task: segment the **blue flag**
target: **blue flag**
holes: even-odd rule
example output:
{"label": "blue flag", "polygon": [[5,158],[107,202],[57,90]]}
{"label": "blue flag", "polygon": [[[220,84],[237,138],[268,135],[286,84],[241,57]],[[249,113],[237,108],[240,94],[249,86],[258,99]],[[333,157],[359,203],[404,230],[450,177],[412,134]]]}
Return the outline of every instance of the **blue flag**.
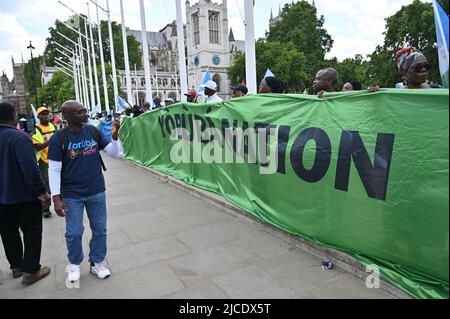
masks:
{"label": "blue flag", "polygon": [[275,76],[269,68],[266,70],[266,72],[264,78],[269,77],[275,77]]}
{"label": "blue flag", "polygon": [[93,116],[97,114],[102,112],[101,109],[101,108],[100,104],[98,104],[93,107],[95,108],[92,108],[92,111],[90,113],[91,116]]}
{"label": "blue flag", "polygon": [[211,74],[208,67],[204,75],[200,86],[197,91],[199,95],[204,95],[204,86],[208,81],[212,79],[211,76]]}
{"label": "blue flag", "polygon": [[449,18],[445,12],[436,0],[433,0],[433,6],[436,28],[437,41],[438,47],[439,61],[439,65],[441,77],[445,88],[449,88],[449,49],[448,45],[449,37]]}
{"label": "blue flag", "polygon": [[118,113],[122,113],[129,105],[131,108],[131,105],[122,98],[119,96],[117,96],[116,107],[116,112]]}

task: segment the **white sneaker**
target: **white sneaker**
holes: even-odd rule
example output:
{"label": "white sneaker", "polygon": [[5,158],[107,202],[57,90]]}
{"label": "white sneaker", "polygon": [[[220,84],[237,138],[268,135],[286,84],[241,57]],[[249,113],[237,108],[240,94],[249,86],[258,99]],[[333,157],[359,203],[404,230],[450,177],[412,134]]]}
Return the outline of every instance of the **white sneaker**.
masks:
{"label": "white sneaker", "polygon": [[79,280],[80,278],[80,265],[70,264],[66,267],[66,272],[68,273],[67,280],[73,283]]}
{"label": "white sneaker", "polygon": [[96,275],[98,278],[103,279],[104,279],[110,276],[110,272],[109,269],[107,269],[104,262],[100,262],[102,263],[94,263],[94,265],[92,266],[90,266],[90,271],[91,273]]}

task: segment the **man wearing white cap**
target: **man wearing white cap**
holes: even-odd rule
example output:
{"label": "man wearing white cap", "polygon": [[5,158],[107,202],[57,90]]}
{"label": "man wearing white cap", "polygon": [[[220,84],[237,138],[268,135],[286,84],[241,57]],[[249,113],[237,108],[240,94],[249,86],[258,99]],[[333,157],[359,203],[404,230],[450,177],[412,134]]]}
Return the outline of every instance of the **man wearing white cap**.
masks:
{"label": "man wearing white cap", "polygon": [[223,99],[219,97],[216,93],[217,89],[217,85],[215,81],[209,80],[203,85],[201,86],[204,86],[204,91],[207,98],[207,103],[219,103],[223,102]]}

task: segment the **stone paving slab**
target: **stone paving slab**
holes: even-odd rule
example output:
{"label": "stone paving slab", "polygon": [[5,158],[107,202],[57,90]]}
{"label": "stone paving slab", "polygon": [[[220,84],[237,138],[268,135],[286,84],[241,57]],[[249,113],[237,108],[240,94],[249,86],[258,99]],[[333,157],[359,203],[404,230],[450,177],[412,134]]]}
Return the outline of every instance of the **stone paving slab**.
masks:
{"label": "stone paving slab", "polygon": [[108,169],[105,176],[107,186],[108,230],[108,253],[106,261],[112,272],[111,278],[100,280],[88,272],[88,262],[90,231],[86,217],[84,222],[85,228],[83,243],[85,258],[81,266],[82,272],[79,288],[66,288],[66,270],[67,261],[64,234],[65,228],[64,219],[57,216],[44,220],[43,243],[41,264],[51,266],[52,272],[48,277],[29,287],[23,287],[20,279],[13,279],[2,248],[0,251],[0,298],[190,298],[194,299],[219,298],[394,298],[393,294],[381,289],[366,289],[364,281],[338,267],[327,272],[321,269],[321,260],[315,252],[328,250],[299,244],[296,240],[246,215],[220,197],[191,187],[164,175],[138,167],[124,160],[116,160],[103,156]]}

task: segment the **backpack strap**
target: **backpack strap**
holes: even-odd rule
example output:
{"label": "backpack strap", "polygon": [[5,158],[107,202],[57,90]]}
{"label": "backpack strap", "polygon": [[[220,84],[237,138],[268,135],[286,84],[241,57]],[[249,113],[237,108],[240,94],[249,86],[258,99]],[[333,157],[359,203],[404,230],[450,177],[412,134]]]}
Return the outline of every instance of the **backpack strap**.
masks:
{"label": "backpack strap", "polygon": [[67,151],[68,151],[68,140],[67,133],[66,133],[68,128],[67,127],[56,131],[55,133],[58,137],[58,140],[61,152],[62,152],[62,166],[64,166],[64,163]]}
{"label": "backpack strap", "polygon": [[101,134],[97,128],[91,125],[86,125],[86,127],[91,135],[95,139],[97,144],[99,148],[97,153],[98,153],[100,161],[103,171],[105,171],[107,170],[101,155],[100,152],[100,148]]}

